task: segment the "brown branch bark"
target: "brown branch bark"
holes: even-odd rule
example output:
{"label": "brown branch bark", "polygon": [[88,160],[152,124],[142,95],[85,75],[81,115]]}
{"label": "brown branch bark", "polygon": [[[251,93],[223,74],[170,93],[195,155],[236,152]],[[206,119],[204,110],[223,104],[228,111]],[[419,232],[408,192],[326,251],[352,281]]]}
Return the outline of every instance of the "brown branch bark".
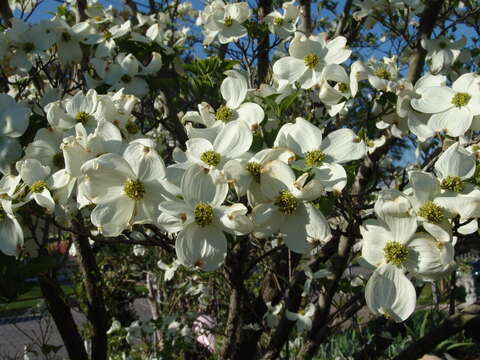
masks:
{"label": "brown branch bark", "polygon": [[134,25],[138,24],[137,13],[137,8],[136,4],[134,0],[124,0],[125,6],[129,13],[131,17],[131,21]]}
{"label": "brown branch bark", "polygon": [[156,9],[156,5],[155,0],[149,0],[149,14],[153,14],[157,11]]}
{"label": "brown branch bark", "polygon": [[356,228],[358,228],[358,224],[352,222],[347,230],[350,235],[349,237],[341,237],[338,246],[338,252],[332,259],[332,264],[334,272],[333,278],[328,288],[324,293],[320,294],[319,301],[319,307],[316,311],[312,323],[312,328],[309,333],[308,338],[302,350],[302,355],[304,359],[310,359],[314,357],[322,341],[328,333],[328,326],[332,302],[336,293],[343,274],[349,262],[351,250],[356,238]]}
{"label": "brown branch bark", "polygon": [[[281,315],[281,319],[278,326],[273,333],[268,344],[266,352],[263,359],[268,360],[279,359],[280,352],[284,345],[288,340],[289,335],[295,324],[295,322],[288,320],[285,315],[287,310],[294,312],[298,311],[301,301],[301,296],[303,289],[303,285],[307,279],[304,271],[299,271],[294,276],[289,286],[284,294],[285,307]],[[337,250],[339,238],[338,237],[331,240],[323,246],[321,250],[316,256],[315,260],[308,266],[312,269],[312,273],[318,270],[320,264],[325,263]]]}
{"label": "brown branch bark", "polygon": [[350,16],[350,11],[353,1],[354,0],[347,0],[345,3],[343,13],[335,31],[334,37],[340,36],[344,34],[346,28],[347,20]]}
{"label": "brown branch bark", "polygon": [[11,27],[12,25],[11,20],[9,19],[13,18],[13,14],[8,2],[8,0],[0,0],[0,16],[1,16],[5,26],[7,27]]}
{"label": "brown branch bark", "polygon": [[425,63],[426,51],[421,45],[421,40],[430,38],[430,36],[434,28],[443,4],[445,0],[435,0],[426,2],[426,6],[420,17],[418,30],[413,52],[409,62],[409,69],[407,77],[407,80],[414,84],[420,77]]}
{"label": "brown branch bark", "polygon": [[72,315],[70,308],[65,301],[65,297],[59,291],[59,287],[54,284],[52,278],[45,275],[38,276],[41,291],[48,309],[54,321],[62,339],[70,359],[81,360],[88,360],[88,356],[84,344]]}
{"label": "brown branch bark", "polygon": [[429,333],[405,349],[397,356],[392,360],[404,360],[417,359],[434,349],[436,345],[463,330],[467,328],[476,329],[480,326],[480,304],[474,304],[469,306],[463,311],[449,317],[439,326]]}
{"label": "brown branch bark", "polygon": [[[265,81],[266,77],[268,73],[269,65],[269,34],[268,32],[260,38],[259,37],[258,44],[258,63],[257,84],[258,86]],[[272,8],[272,0],[259,0],[260,7],[259,8],[259,20],[262,22],[266,16],[271,12]]]}
{"label": "brown branch bark", "polygon": [[231,289],[229,305],[228,317],[227,321],[225,341],[222,348],[221,355],[222,359],[240,360],[243,358],[242,349],[238,346],[241,342],[242,333],[242,328],[244,324],[245,306],[245,302],[248,301],[244,282],[245,263],[243,259],[247,258],[248,254],[247,242],[240,240],[233,253],[227,260],[225,265],[228,272],[231,285]]}
{"label": "brown branch bark", "polygon": [[394,339],[404,328],[403,323],[398,323],[390,322],[384,318],[378,318],[373,320],[373,324],[372,328],[375,329],[375,334],[371,341],[364,348],[358,352],[353,356],[354,360],[378,360],[388,347],[393,343]]}
{"label": "brown branch bark", "polygon": [[85,0],[78,0],[77,3],[78,11],[77,18],[77,22],[81,22],[86,20],[87,18],[86,10],[87,8],[87,1]]}
{"label": "brown branch bark", "polygon": [[[161,300],[160,295],[160,291],[158,287],[157,277],[151,272],[147,271],[146,284],[148,292],[147,298],[152,316],[152,319],[155,321],[159,319],[161,314],[160,309],[160,302]],[[154,335],[153,341],[154,345],[155,353],[160,346],[162,339],[161,334],[161,330],[155,330],[153,335]]]}
{"label": "brown branch bark", "polygon": [[[77,235],[73,240],[78,252],[78,261],[83,277],[87,300],[87,317],[93,328],[92,345],[92,359],[99,360],[106,360],[108,355],[107,342],[107,331],[109,326],[107,314],[102,291],[102,278],[96,262],[95,256],[89,244],[88,237]],[[82,234],[82,231],[77,232]]]}
{"label": "brown branch bark", "polygon": [[303,32],[308,36],[310,35],[312,30],[311,11],[311,0],[300,0],[300,15],[301,21],[299,29]]}

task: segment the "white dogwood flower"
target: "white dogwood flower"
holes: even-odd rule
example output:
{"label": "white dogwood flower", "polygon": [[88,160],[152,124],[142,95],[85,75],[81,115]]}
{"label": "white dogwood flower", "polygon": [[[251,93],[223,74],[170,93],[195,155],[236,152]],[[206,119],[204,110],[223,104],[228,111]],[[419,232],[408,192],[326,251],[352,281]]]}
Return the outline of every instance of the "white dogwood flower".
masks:
{"label": "white dogwood flower", "polygon": [[474,116],[480,115],[480,105],[479,80],[478,76],[473,73],[466,73],[461,76],[452,84],[452,88],[444,86],[434,86],[422,88],[416,91],[421,94],[421,98],[415,98],[411,100],[411,104],[414,109],[422,113],[432,114],[428,122],[429,127],[438,132],[445,131],[448,135],[456,137],[463,135],[470,128]]}
{"label": "white dogwood flower", "polygon": [[85,176],[84,181],[86,196],[96,205],[91,214],[91,220],[104,236],[118,236],[124,230],[135,224],[153,223],[158,216],[158,205],[166,192],[162,183],[165,178],[165,167],[163,161],[155,149],[155,144],[150,140],[134,141],[129,144],[123,155],[108,153],[88,161],[80,169]]}
{"label": "white dogwood flower", "polygon": [[291,35],[296,31],[296,25],[298,21],[299,17],[299,8],[293,3],[296,1],[287,1],[282,4],[282,8],[283,12],[276,10],[273,11],[266,16],[264,20],[268,25],[269,31],[274,34],[282,38],[286,38]]}
{"label": "white dogwood flower", "polygon": [[360,140],[352,130],[345,128],[334,131],[322,140],[322,131],[311,123],[302,118],[297,118],[295,123],[287,123],[281,127],[274,142],[274,146],[286,148],[291,150],[302,160],[300,163],[302,167],[311,168],[315,176],[315,180],[319,182],[326,191],[335,191],[340,192],[346,184],[347,180],[347,176],[344,168],[339,164],[359,159],[366,155],[366,146],[364,142]]}
{"label": "white dogwood flower", "polygon": [[252,12],[249,6],[246,2],[241,2],[229,4],[224,4],[223,1],[215,1],[213,7],[203,10],[206,11],[210,10],[211,14],[205,15],[205,23],[203,24],[206,32],[205,44],[209,45],[216,37],[221,44],[226,44],[238,40],[247,35],[247,29],[242,24],[250,18]]}
{"label": "white dogwood flower", "polygon": [[290,84],[298,82],[301,88],[308,89],[314,86],[320,81],[323,68],[330,64],[341,64],[349,58],[351,51],[345,47],[347,40],[341,36],[328,41],[325,33],[308,37],[297,31],[290,45],[289,50],[289,55],[278,60],[273,66],[273,71],[276,77],[285,83]]}
{"label": "white dogwood flower", "polygon": [[7,174],[9,165],[19,158],[23,152],[20,144],[16,139],[22,136],[28,127],[31,110],[27,107],[17,104],[15,100],[8,94],[0,94],[0,171]]}
{"label": "white dogwood flower", "polygon": [[416,233],[417,227],[417,220],[413,213],[413,209],[408,197],[396,190],[388,190],[383,192],[375,205],[375,212],[380,220],[372,219],[368,220],[360,227],[363,240],[362,249],[362,259],[367,266],[375,270],[368,282],[365,291],[367,305],[374,313],[383,314],[398,322],[406,320],[415,309],[416,299],[415,287],[405,275],[406,271],[415,276],[428,280],[440,278],[453,269],[453,247],[451,243],[437,241],[427,233]]}
{"label": "white dogwood flower", "polygon": [[24,237],[22,228],[18,221],[14,215],[10,200],[0,199],[0,251],[9,256],[16,256],[18,251],[23,245],[24,241]]}
{"label": "white dogwood flower", "polygon": [[162,202],[159,207],[162,212],[158,220],[158,224],[170,232],[180,231],[177,236],[175,247],[178,259],[183,265],[198,267],[206,271],[212,271],[216,269],[222,264],[227,252],[227,241],[224,232],[239,235],[249,233],[253,227],[246,216],[247,208],[241,203],[226,206],[222,205],[227,196],[228,186],[226,182],[218,182],[203,166],[193,165],[183,175],[181,183],[182,200],[171,200]]}
{"label": "white dogwood flower", "polygon": [[464,49],[466,42],[466,37],[461,37],[460,39],[453,41],[445,37],[441,37],[433,39],[422,39],[421,42],[422,47],[427,51],[426,61],[431,60],[430,71],[434,74],[438,74],[443,68],[448,68],[456,62],[460,54],[462,49]]}
{"label": "white dogwood flower", "polygon": [[480,217],[480,189],[471,183],[466,181],[474,175],[476,166],[475,155],[467,151],[458,143],[454,143],[440,156],[435,164],[435,170],[440,180],[440,186],[443,191],[441,195],[436,199],[436,203],[445,209],[452,217],[458,215],[463,220]]}
{"label": "white dogwood flower", "polygon": [[330,228],[323,214],[309,202],[316,199],[323,194],[323,188],[319,181],[315,179],[308,181],[308,173],[303,174],[297,180],[292,169],[285,163],[279,160],[273,160],[262,167],[260,174],[260,184],[262,192],[269,202],[259,204],[253,209],[252,216],[255,227],[254,235],[262,239],[279,232],[289,249],[297,253],[304,254],[309,252],[318,245],[327,241],[331,238]]}

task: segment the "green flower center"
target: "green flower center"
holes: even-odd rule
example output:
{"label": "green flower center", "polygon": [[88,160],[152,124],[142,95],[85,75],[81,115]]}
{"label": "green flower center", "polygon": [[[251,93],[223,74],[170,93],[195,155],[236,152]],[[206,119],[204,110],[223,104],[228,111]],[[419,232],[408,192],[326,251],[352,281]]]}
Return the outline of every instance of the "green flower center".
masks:
{"label": "green flower center", "polygon": [[373,140],[369,139],[367,139],[365,143],[366,143],[367,146],[371,148],[374,147],[375,144]]}
{"label": "green flower center", "polygon": [[432,201],[428,201],[421,206],[418,212],[418,215],[426,219],[431,223],[438,224],[442,222],[444,218],[444,215],[442,211],[442,208],[433,202]]}
{"label": "green flower center", "polygon": [[106,40],[110,40],[112,38],[112,34],[107,30],[103,32],[103,38]]}
{"label": "green flower center", "polygon": [[387,263],[397,265],[402,265],[407,259],[409,251],[407,246],[398,242],[394,241],[390,241],[386,243],[386,244],[383,250],[385,259]]}
{"label": "green flower center", "polygon": [[81,111],[83,112],[78,112],[75,117],[76,121],[82,123],[82,124],[86,124],[89,120],[90,119],[90,115],[88,113]]}
{"label": "green flower center", "polygon": [[464,185],[460,177],[456,176],[449,176],[442,180],[441,184],[441,188],[443,189],[452,191],[457,192],[462,192],[464,189]]}
{"label": "green flower center", "polygon": [[202,152],[200,159],[205,163],[208,165],[213,166],[217,166],[220,162],[221,157],[220,154],[214,151],[207,151],[203,153]]}
{"label": "green flower center", "polygon": [[139,131],[140,130],[137,124],[134,122],[130,120],[126,123],[125,127],[128,133],[131,134],[137,134]]}
{"label": "green flower center", "polygon": [[261,165],[261,164],[254,162],[250,162],[246,164],[246,169],[254,178],[257,183],[261,182],[260,181]]}
{"label": "green flower center", "polygon": [[224,21],[225,26],[230,27],[232,26],[234,21],[232,17],[229,16],[225,18]]}
{"label": "green flower center", "polygon": [[212,206],[206,203],[201,202],[196,205],[194,212],[195,221],[199,226],[203,227],[208,225],[212,223],[213,219],[213,210]]}
{"label": "green flower center", "polygon": [[134,180],[130,179],[125,182],[124,187],[124,191],[127,196],[128,197],[132,200],[136,201],[140,200],[144,197],[145,191],[144,183],[139,180]]}
{"label": "green flower center", "polygon": [[467,105],[469,102],[472,96],[467,93],[456,93],[453,98],[451,102],[454,105],[459,108]]}
{"label": "green flower center", "polygon": [[344,83],[339,83],[338,86],[338,90],[343,93],[347,91],[349,88],[348,84]]}
{"label": "green flower center", "polygon": [[284,19],[280,17],[275,17],[274,20],[274,24],[278,25],[282,25],[284,21]]}
{"label": "green flower center", "polygon": [[222,121],[227,122],[233,119],[234,115],[234,111],[226,106],[222,105],[217,110],[215,115],[216,119]]}
{"label": "green flower center", "polygon": [[385,80],[389,80],[391,79],[391,75],[389,71],[387,69],[383,68],[378,68],[374,71],[374,75],[380,78]]}
{"label": "green flower center", "polygon": [[125,74],[121,77],[121,81],[125,83],[127,83],[131,82],[132,79],[131,76],[130,76],[126,74]]}
{"label": "green flower center", "polygon": [[316,54],[310,53],[304,57],[304,61],[305,65],[306,66],[311,69],[312,69],[316,68],[320,61],[320,60]]}
{"label": "green flower center", "polygon": [[444,49],[448,46],[447,45],[446,43],[442,41],[443,42],[441,42],[437,45],[439,45],[439,48]]}
{"label": "green flower center", "polygon": [[282,190],[274,203],[274,205],[278,206],[280,212],[284,215],[289,215],[293,213],[297,208],[298,206],[298,202],[297,200],[290,191],[286,191],[284,190],[283,192]]}
{"label": "green flower center", "polygon": [[31,192],[35,193],[39,193],[43,191],[43,190],[47,188],[47,183],[44,181],[36,181],[36,182],[32,184],[30,188]]}
{"label": "green flower center", "polygon": [[322,151],[318,150],[314,150],[306,153],[305,160],[305,165],[308,167],[312,167],[320,165],[324,160],[326,156]]}
{"label": "green flower center", "polygon": [[54,154],[52,160],[54,166],[61,169],[65,167],[65,163],[63,153],[61,152]]}

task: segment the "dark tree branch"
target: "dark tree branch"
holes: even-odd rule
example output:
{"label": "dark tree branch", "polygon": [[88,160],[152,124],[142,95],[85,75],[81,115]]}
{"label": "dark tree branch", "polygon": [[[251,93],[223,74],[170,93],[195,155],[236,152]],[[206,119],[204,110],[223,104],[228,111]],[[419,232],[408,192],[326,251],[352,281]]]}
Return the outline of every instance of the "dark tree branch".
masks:
{"label": "dark tree branch", "polygon": [[78,11],[78,15],[77,22],[81,22],[86,20],[87,18],[86,10],[87,8],[87,1],[85,0],[78,0],[77,3]]}
{"label": "dark tree branch", "polygon": [[65,295],[60,293],[61,289],[59,286],[55,286],[53,279],[44,275],[40,275],[38,278],[41,291],[48,309],[54,321],[62,339],[70,359],[88,360],[88,356],[84,346],[82,337],[81,337],[68,305],[65,301]]}
{"label": "dark tree branch", "polygon": [[[78,260],[83,277],[87,300],[88,304],[87,317],[93,327],[92,346],[92,359],[99,360],[106,360],[108,355],[107,342],[108,319],[102,291],[102,278],[96,262],[95,256],[89,244],[88,237],[79,235],[72,237],[78,252]],[[81,228],[81,224],[77,224],[79,234],[84,233]]]}
{"label": "dark tree branch", "polygon": [[384,318],[377,318],[371,322],[376,325],[371,327],[375,330],[375,334],[371,341],[364,348],[358,352],[353,356],[354,360],[378,360],[388,347],[393,343],[394,339],[404,328],[403,323],[399,323],[391,322]]}
{"label": "dark tree branch", "polygon": [[312,30],[311,11],[311,0],[300,0],[300,17],[301,21],[299,29],[303,32],[308,36],[310,35]]}
{"label": "dark tree branch", "polygon": [[474,304],[469,306],[464,310],[447,318],[442,324],[420,339],[405,349],[397,356],[392,360],[404,360],[417,359],[434,349],[438,344],[461,331],[467,328],[475,329],[476,332],[480,325],[480,304]]}
{"label": "dark tree branch", "polygon": [[12,27],[11,18],[13,18],[13,14],[11,8],[10,8],[8,0],[0,0],[0,14],[4,23],[6,27]]}
{"label": "dark tree branch", "polygon": [[[269,33],[267,33],[258,39],[258,65],[257,82],[257,86],[264,82],[268,73],[269,65]],[[259,0],[260,5],[259,10],[259,20],[264,21],[266,15],[270,14],[272,7],[272,0]]]}
{"label": "dark tree branch", "polygon": [[347,0],[345,3],[343,13],[339,22],[336,28],[334,36],[335,37],[343,35],[345,31],[347,22],[348,19],[352,17],[350,15],[350,11],[353,1],[354,0]]}
{"label": "dark tree branch", "polygon": [[414,84],[420,77],[425,63],[426,51],[421,45],[421,39],[429,39],[434,28],[443,4],[445,0],[434,0],[432,1],[428,1],[424,10],[420,16],[420,20],[413,54],[410,59],[409,64],[409,69],[407,77],[407,80]]}
{"label": "dark tree branch", "polygon": [[302,354],[305,359],[309,359],[313,358],[318,350],[318,348],[328,331],[328,323],[332,302],[336,293],[343,274],[349,262],[351,250],[357,236],[357,232],[358,224],[354,223],[350,223],[349,229],[347,229],[347,233],[349,233],[349,237],[341,236],[338,246],[338,253],[332,257],[332,264],[334,272],[333,278],[328,288],[324,293],[320,294],[319,302],[319,307],[316,311],[312,323],[312,328],[309,333],[308,338],[302,351]]}
{"label": "dark tree branch", "polygon": [[[295,322],[291,321],[286,318],[286,310],[293,312],[297,312],[301,302],[301,295],[303,291],[303,285],[307,279],[306,275],[304,271],[299,271],[294,276],[289,286],[284,295],[285,307],[281,315],[281,319],[278,326],[274,331],[270,339],[264,359],[274,360],[279,358],[280,351],[288,340],[289,335],[295,324]],[[335,237],[322,247],[321,251],[317,253],[314,261],[309,264],[309,266],[313,272],[317,271],[320,265],[325,263],[336,251],[338,246],[339,238]]]}
{"label": "dark tree branch", "polygon": [[138,24],[137,13],[137,6],[134,0],[124,0],[125,6],[127,9],[131,17],[131,21],[134,25]]}

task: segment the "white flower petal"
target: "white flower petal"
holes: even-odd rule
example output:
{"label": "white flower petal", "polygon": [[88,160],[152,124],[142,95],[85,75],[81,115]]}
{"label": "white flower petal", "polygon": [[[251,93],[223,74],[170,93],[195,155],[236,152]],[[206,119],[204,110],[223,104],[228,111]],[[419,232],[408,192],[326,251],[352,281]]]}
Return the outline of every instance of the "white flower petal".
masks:
{"label": "white flower petal", "polygon": [[196,165],[193,165],[186,170],[182,178],[181,185],[182,192],[185,202],[193,208],[200,202],[207,203],[215,207],[223,203],[228,193],[228,184],[225,182],[219,182],[212,176],[211,171],[200,166]]}
{"label": "white flower petal", "polygon": [[177,256],[182,265],[198,267],[205,271],[213,271],[220,267],[224,260],[227,252],[227,241],[224,234],[219,229],[214,226],[201,227],[195,224],[191,224],[179,233],[175,246]]}
{"label": "white flower petal", "polygon": [[331,133],[326,137],[322,143],[322,151],[330,158],[332,162],[342,163],[362,158],[366,153],[367,148],[364,142],[360,140],[356,134],[351,130],[346,128],[342,128]]}
{"label": "white flower petal", "polygon": [[390,317],[397,322],[405,321],[415,310],[416,300],[416,292],[414,286],[410,281],[403,273],[403,271],[394,265],[384,264],[377,269],[369,279],[365,289],[365,296],[368,307],[376,314],[382,314]]}
{"label": "white flower petal", "polygon": [[263,194],[272,200],[276,199],[279,195],[281,191],[289,191],[293,185],[295,181],[295,175],[292,169],[288,165],[283,162],[279,160],[273,160],[264,166],[261,171],[261,177],[260,184]]}
{"label": "white flower petal", "polygon": [[454,143],[440,156],[435,164],[435,169],[442,179],[448,176],[458,176],[463,180],[468,179],[474,175],[476,163],[475,162],[475,155],[469,152],[462,147],[461,147],[459,143]]}
{"label": "white flower petal", "polygon": [[224,79],[221,85],[220,89],[222,96],[226,101],[226,106],[231,109],[237,109],[244,100],[247,94],[248,86],[246,79],[244,75],[238,71],[234,70],[227,71],[228,76]]}

